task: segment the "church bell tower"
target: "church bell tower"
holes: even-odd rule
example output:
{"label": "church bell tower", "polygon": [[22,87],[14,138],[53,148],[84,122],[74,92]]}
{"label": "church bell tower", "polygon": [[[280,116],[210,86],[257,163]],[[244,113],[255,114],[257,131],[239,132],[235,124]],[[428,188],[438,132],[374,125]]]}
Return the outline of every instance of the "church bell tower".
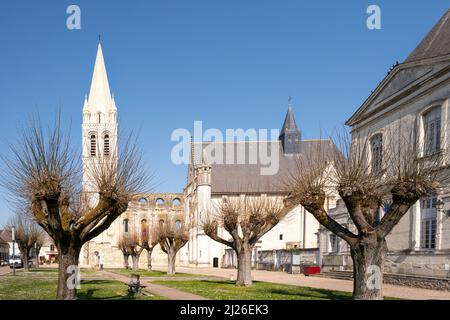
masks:
{"label": "church bell tower", "polygon": [[289,102],[288,109],[281,132],[279,138],[282,144],[284,154],[287,155],[297,154],[301,152],[301,135],[300,131],[297,126],[294,115],[291,103],[290,102],[291,98],[289,98]]}
{"label": "church bell tower", "polygon": [[88,206],[93,207],[98,200],[98,191],[93,179],[92,171],[94,166],[106,161],[117,161],[117,110],[114,98],[110,91],[101,43],[99,42],[91,84],[89,95],[85,97],[83,109],[82,134],[82,145],[83,149],[82,153],[83,161],[83,188],[84,200]]}

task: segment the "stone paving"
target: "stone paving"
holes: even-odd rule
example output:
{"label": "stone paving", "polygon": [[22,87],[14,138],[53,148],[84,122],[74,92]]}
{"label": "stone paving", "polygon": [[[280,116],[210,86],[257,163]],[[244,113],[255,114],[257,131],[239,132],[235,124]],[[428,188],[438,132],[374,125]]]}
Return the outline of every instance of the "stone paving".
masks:
{"label": "stone paving", "polygon": [[[254,280],[283,284],[293,285],[332,290],[352,292],[353,288],[353,281],[314,277],[297,274],[290,274],[281,272],[258,270],[253,270],[252,275]],[[433,299],[438,300],[450,300],[450,291],[444,291],[415,288],[387,284],[383,284],[383,292],[385,296],[404,299],[419,300]],[[236,279],[236,269],[206,268],[177,267],[177,272],[214,276],[230,279]],[[155,266],[154,270],[165,270],[164,267]]]}
{"label": "stone paving", "polygon": [[[156,284],[141,278],[141,284],[146,285],[145,291],[149,292],[155,295],[165,297],[169,299],[176,300],[209,300],[207,298],[190,293],[167,287],[162,285]],[[128,284],[130,280],[129,276],[126,276],[107,271],[102,271],[102,274],[111,279],[119,281]]]}
{"label": "stone paving", "polygon": [[2,275],[6,274],[10,272],[12,272],[12,268],[11,270],[9,266],[3,266],[1,267],[0,268],[0,275]]}

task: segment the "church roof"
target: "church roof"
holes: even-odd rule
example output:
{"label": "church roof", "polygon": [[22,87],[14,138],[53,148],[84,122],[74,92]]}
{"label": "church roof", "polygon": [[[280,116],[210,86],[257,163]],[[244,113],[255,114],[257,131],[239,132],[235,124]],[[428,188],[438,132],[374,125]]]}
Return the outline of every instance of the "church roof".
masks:
{"label": "church roof", "polygon": [[115,110],[115,104],[111,95],[109,85],[102,49],[101,43],[99,43],[97,52],[93,74],[91,84],[90,90],[88,98],[85,102],[84,109],[93,112],[100,112],[107,113],[108,111]]}
{"label": "church roof", "polygon": [[8,242],[7,242],[0,237],[0,247],[8,247],[9,249],[9,245]]}
{"label": "church roof", "polygon": [[404,62],[408,62],[431,58],[444,55],[450,54],[450,10],[448,10],[414,50],[408,57]]}
{"label": "church roof", "polygon": [[[228,146],[232,145],[234,164],[223,164],[211,163],[211,158],[203,161],[211,165],[211,192],[218,194],[226,194],[246,192],[257,193],[283,193],[288,192],[287,187],[287,181],[291,173],[295,173],[298,168],[297,155],[284,155],[281,141],[275,141],[257,141],[211,142],[194,143],[194,164],[198,164],[202,163],[202,151],[208,146],[214,144],[219,144],[216,150],[220,150],[219,154],[223,154],[223,160],[227,159],[227,151],[232,149]],[[279,153],[279,168],[277,173],[273,175],[261,175],[261,168],[266,168],[271,165],[262,163],[259,156],[255,164],[250,164],[249,157],[250,151],[254,154],[258,154],[262,147],[269,157],[274,151]],[[335,150],[335,145],[329,140],[304,140],[300,142],[302,152],[298,157],[303,157],[310,153],[319,151],[328,154]],[[236,151],[240,147],[245,150],[245,164],[239,164]],[[201,150],[196,149],[200,144]]]}
{"label": "church roof", "polygon": [[0,239],[4,240],[6,242],[12,242],[12,235],[11,230],[5,229],[1,230],[0,231]]}
{"label": "church roof", "polygon": [[295,119],[291,104],[289,104],[288,108],[282,129],[281,128],[280,136],[284,135],[286,131],[297,131],[298,133],[298,128]]}

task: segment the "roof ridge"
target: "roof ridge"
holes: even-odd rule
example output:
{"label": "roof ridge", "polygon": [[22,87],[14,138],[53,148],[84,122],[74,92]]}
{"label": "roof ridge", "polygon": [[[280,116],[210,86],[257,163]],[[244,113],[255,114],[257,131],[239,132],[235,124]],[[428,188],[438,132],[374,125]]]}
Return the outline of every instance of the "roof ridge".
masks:
{"label": "roof ridge", "polygon": [[439,20],[420,42],[416,47],[409,55],[404,62],[408,62],[420,60],[443,55],[450,53],[450,18],[450,9],[448,9]]}

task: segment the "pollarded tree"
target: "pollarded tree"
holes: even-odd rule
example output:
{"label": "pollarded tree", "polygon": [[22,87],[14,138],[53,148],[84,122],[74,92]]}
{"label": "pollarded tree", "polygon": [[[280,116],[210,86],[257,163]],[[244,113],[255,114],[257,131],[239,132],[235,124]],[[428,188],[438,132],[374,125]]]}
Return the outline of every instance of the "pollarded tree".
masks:
{"label": "pollarded tree", "polygon": [[188,233],[183,223],[179,220],[173,221],[175,219],[167,219],[165,222],[158,226],[158,231],[157,236],[158,242],[163,252],[167,253],[168,259],[168,268],[167,275],[174,275],[175,271],[176,255],[179,250],[188,242],[189,238]]}
{"label": "pollarded tree", "polygon": [[124,261],[124,267],[125,269],[129,269],[129,258],[131,254],[130,249],[129,251],[130,245],[130,238],[125,234],[126,235],[121,235],[119,240],[118,243],[118,247],[121,252],[122,252]]}
{"label": "pollarded tree", "polygon": [[18,210],[8,224],[15,227],[15,240],[22,255],[24,270],[27,271],[29,270],[29,259],[31,252],[32,248],[34,248],[35,244],[41,243],[41,240],[43,236],[44,230],[30,217],[26,213]]}
{"label": "pollarded tree", "polygon": [[[281,198],[270,197],[265,195],[243,195],[245,196],[225,197],[216,211],[208,213],[209,219],[203,223],[203,230],[210,238],[231,248],[236,252],[238,260],[238,268],[236,286],[252,286],[251,267],[251,258],[254,247],[261,237],[269,231],[285,217],[294,207],[293,205]],[[218,230],[219,226],[225,229],[231,237],[231,240],[223,238],[218,234]]]}
{"label": "pollarded tree", "polygon": [[127,236],[128,240],[128,252],[129,252],[132,259],[132,269],[137,270],[139,269],[139,261],[143,248],[140,243],[140,238],[136,231],[135,232],[133,228],[131,231],[129,231]]}
{"label": "pollarded tree", "polygon": [[[386,237],[408,211],[419,199],[435,192],[448,181],[448,170],[444,169],[448,160],[444,149],[432,154],[427,154],[411,128],[405,126],[384,134],[382,153],[374,154],[377,150],[371,150],[371,140],[353,136],[353,143],[348,136],[341,135],[338,139],[340,148],[330,154],[324,151],[330,149],[320,144],[310,155],[298,158],[297,170],[291,174],[290,183],[291,194],[289,198],[295,203],[300,204],[308,211],[325,227],[348,243],[353,261],[354,286],[353,291],[353,299],[382,299],[382,276],[384,260],[387,250]],[[356,231],[335,221],[325,210],[325,200],[329,193],[338,193],[345,204]],[[381,218],[380,213],[384,208],[385,214]],[[389,204],[382,208],[385,203]],[[406,136],[401,134],[407,132]]]}
{"label": "pollarded tree", "polygon": [[[82,168],[81,158],[71,145],[70,134],[64,134],[61,128],[60,117],[58,117],[54,125],[45,130],[39,120],[33,120],[28,127],[23,129],[21,137],[16,143],[11,145],[11,155],[3,158],[6,167],[4,171],[4,185],[18,201],[29,204],[37,222],[53,240],[58,250],[59,271],[57,293],[57,299],[76,299],[76,287],[72,281],[76,278],[71,274],[78,271],[79,255],[83,244],[98,236],[110,226],[116,218],[128,208],[128,204],[132,197],[145,186],[149,177],[144,169],[141,154],[133,138],[127,138],[117,149],[114,145],[109,155],[103,155],[103,151],[96,153],[102,156],[92,158],[88,166]],[[92,193],[83,195],[80,176],[83,171],[90,177]]]}
{"label": "pollarded tree", "polygon": [[152,270],[152,265],[151,261],[153,249],[157,246],[159,242],[158,235],[158,225],[153,225],[151,230],[146,222],[145,224],[142,228],[141,233],[141,239],[140,244],[141,248],[146,250],[147,252],[147,270],[150,271]]}

